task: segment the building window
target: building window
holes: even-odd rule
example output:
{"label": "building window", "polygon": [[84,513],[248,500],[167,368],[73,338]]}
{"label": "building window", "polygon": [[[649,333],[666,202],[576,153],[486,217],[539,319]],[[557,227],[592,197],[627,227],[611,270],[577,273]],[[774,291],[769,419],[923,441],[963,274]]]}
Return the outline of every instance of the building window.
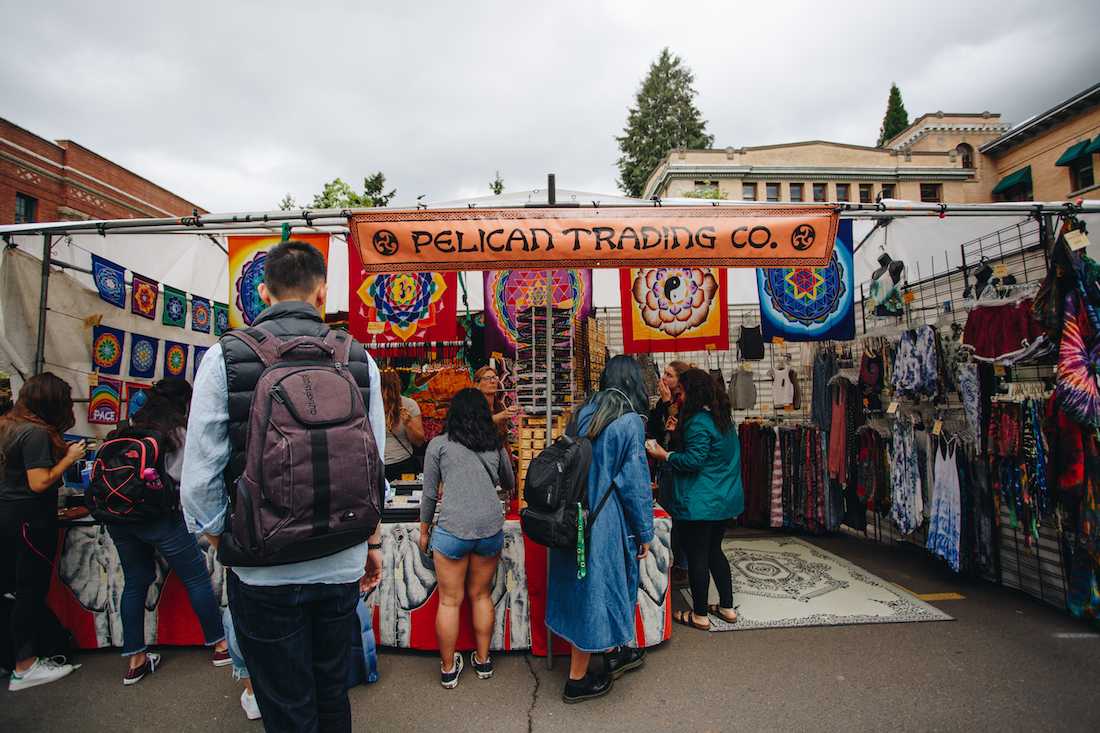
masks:
{"label": "building window", "polygon": [[836,201],[848,201],[850,197],[850,184],[846,183],[836,183]]}
{"label": "building window", "polygon": [[789,198],[791,202],[801,202],[804,200],[803,195],[803,183],[789,183]]}
{"label": "building window", "polygon": [[814,183],[812,186],[814,202],[823,202],[827,200],[827,183]]}
{"label": "building window", "polygon": [[873,199],[873,184],[859,184],[859,199],[860,203],[871,203]]}
{"label": "building window", "polygon": [[694,191],[697,193],[706,193],[717,192],[719,188],[719,184],[717,180],[694,180]]}
{"label": "building window", "polygon": [[770,202],[776,202],[780,201],[780,183],[776,182],[770,182],[765,184],[766,188],[766,200]]}
{"label": "building window", "polygon": [[16,197],[15,216],[14,223],[18,224],[23,223],[33,223],[37,222],[37,199],[22,193],[17,193]]}
{"label": "building window", "polygon": [[1070,164],[1069,168],[1071,184],[1071,190],[1075,191],[1087,188],[1093,186],[1095,182],[1092,159],[1092,155],[1086,154],[1079,157]]}
{"label": "building window", "polygon": [[934,203],[938,203],[942,201],[942,185],[937,183],[920,183],[920,198],[921,202]]}
{"label": "building window", "polygon": [[961,168],[971,169],[974,168],[974,152],[973,147],[966,143],[961,143],[956,148],[956,153],[961,160]]}
{"label": "building window", "polygon": [[757,186],[755,182],[751,183],[743,183],[742,188],[742,200],[751,201],[757,200]]}
{"label": "building window", "polygon": [[895,184],[891,183],[883,183],[881,186],[881,195],[880,193],[882,199],[893,199],[895,196]]}

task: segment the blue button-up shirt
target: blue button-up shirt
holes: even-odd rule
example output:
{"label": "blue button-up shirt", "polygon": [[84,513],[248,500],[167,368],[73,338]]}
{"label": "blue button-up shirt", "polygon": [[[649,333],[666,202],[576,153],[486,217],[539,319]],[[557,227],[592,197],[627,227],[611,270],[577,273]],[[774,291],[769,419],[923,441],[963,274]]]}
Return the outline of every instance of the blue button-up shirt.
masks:
{"label": "blue button-up shirt", "polygon": [[[224,531],[229,500],[223,474],[230,459],[228,388],[226,367],[220,344],[214,344],[205,355],[195,376],[180,489],[181,501],[188,527],[194,532],[219,535]],[[335,584],[359,581],[363,574],[368,550],[366,542],[329,556],[302,562],[269,567],[234,567],[233,571],[245,584],[263,586],[321,583]],[[368,353],[370,388],[368,418],[379,450],[385,446],[386,430],[378,367]]]}

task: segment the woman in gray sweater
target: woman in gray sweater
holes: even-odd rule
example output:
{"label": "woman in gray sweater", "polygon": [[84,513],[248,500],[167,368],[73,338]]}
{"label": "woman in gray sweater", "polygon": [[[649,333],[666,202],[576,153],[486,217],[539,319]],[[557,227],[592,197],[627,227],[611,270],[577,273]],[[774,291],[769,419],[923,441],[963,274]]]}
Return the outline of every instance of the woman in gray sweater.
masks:
{"label": "woman in gray sweater", "polygon": [[464,660],[455,650],[459,627],[459,611],[465,595],[469,595],[477,648],[471,655],[471,665],[480,679],[488,679],[494,674],[489,649],[494,620],[491,586],[503,545],[503,513],[496,486],[511,490],[514,486],[514,477],[510,458],[494,425],[487,401],[477,389],[467,388],[457,393],[451,402],[444,433],[432,440],[427,447],[424,466],[419,545],[422,552],[429,552],[429,527],[438,505],[441,512],[430,538],[440,595],[435,625],[441,657],[441,685],[448,690],[457,687]]}

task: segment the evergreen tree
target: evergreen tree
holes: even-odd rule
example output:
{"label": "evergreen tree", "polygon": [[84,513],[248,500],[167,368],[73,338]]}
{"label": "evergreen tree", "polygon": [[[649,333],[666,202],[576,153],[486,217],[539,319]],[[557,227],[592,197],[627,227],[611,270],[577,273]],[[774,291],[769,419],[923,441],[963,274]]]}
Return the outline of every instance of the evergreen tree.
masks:
{"label": "evergreen tree", "polygon": [[382,172],[378,172],[364,179],[364,190],[362,194],[356,193],[349,183],[344,182],[341,178],[337,178],[325,184],[321,193],[314,195],[311,208],[348,208],[385,207],[395,195],[396,189],[385,192],[385,177]]}
{"label": "evergreen tree", "polygon": [[900,92],[896,84],[891,84],[887,108],[880,130],[880,134],[877,147],[883,147],[885,143],[909,126],[908,115],[903,103]]}
{"label": "evergreen tree", "polygon": [[695,149],[708,148],[713,144],[713,136],[706,134],[706,122],[695,105],[694,74],[666,47],[652,65],[636,96],[635,105],[629,109],[627,123],[622,137],[616,137],[621,154],[617,162],[619,170],[619,187],[629,196],[640,197],[643,193],[647,179],[670,151],[679,148]]}
{"label": "evergreen tree", "polygon": [[493,194],[498,196],[502,194],[504,190],[504,183],[500,175],[499,171],[496,171],[494,180],[489,185],[489,189]]}
{"label": "evergreen tree", "polygon": [[298,208],[298,205],[293,196],[288,192],[279,203],[278,208],[284,211],[290,210]]}

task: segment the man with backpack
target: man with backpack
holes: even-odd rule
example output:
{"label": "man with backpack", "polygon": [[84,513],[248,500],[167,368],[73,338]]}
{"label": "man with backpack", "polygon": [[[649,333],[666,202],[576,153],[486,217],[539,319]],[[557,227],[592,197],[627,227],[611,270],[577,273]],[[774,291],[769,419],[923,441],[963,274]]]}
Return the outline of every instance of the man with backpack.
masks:
{"label": "man with backpack", "polygon": [[226,577],[231,615],[267,730],[351,730],[350,707],[346,691],[350,644],[360,590],[375,587],[381,578],[380,517],[385,488],[381,454],[386,431],[378,367],[360,344],[343,331],[330,330],[319,316],[327,294],[325,259],[313,246],[292,239],[268,251],[260,296],[269,306],[249,328],[230,332],[206,354],[196,375],[181,489],[183,508],[191,528],[206,534],[229,570]]}

